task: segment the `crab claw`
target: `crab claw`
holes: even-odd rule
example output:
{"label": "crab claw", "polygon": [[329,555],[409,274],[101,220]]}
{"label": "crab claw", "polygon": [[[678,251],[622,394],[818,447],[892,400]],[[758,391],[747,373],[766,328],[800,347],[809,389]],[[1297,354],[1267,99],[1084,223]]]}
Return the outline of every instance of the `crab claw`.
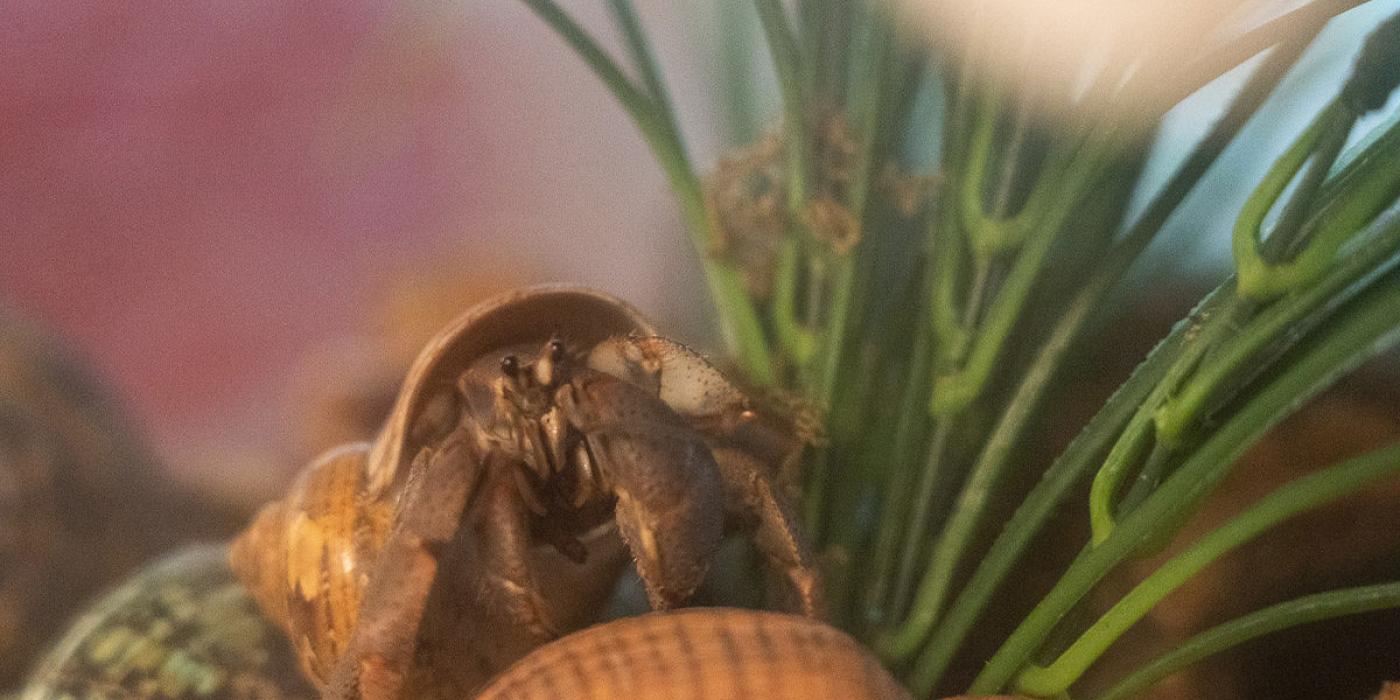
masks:
{"label": "crab claw", "polygon": [[615,518],[622,538],[632,552],[653,609],[673,608],[691,597],[701,583],[718,548],[724,530],[724,489],[714,459],[705,443],[663,402],[635,385],[601,373],[592,373],[585,381],[579,381],[559,399],[571,421],[583,431],[605,487],[616,495]]}
{"label": "crab claw", "polygon": [[609,339],[595,346],[588,358],[588,365],[592,368],[649,389],[676,413],[691,419],[716,418],[722,416],[738,416],[748,409],[748,400],[745,394],[699,353],[677,342],[658,336],[645,337],[631,335]]}
{"label": "crab claw", "polygon": [[666,444],[639,435],[610,440],[610,456],[604,463],[617,465],[614,478],[634,483],[630,487],[616,486],[617,502],[615,516],[621,535],[636,559],[638,571],[646,586],[650,603],[655,610],[676,607],[692,596],[703,580],[719,545],[723,530],[722,491],[715,476],[715,467],[696,465],[697,461],[712,461],[701,445]]}
{"label": "crab claw", "polygon": [[700,354],[680,343],[660,336],[640,336],[636,334],[611,338],[595,346],[587,358],[588,367],[639,386],[661,399],[668,407],[708,437],[722,442],[739,444],[776,465],[794,460],[805,444],[821,444],[823,440],[823,418],[815,408],[791,397],[771,393],[758,403]]}

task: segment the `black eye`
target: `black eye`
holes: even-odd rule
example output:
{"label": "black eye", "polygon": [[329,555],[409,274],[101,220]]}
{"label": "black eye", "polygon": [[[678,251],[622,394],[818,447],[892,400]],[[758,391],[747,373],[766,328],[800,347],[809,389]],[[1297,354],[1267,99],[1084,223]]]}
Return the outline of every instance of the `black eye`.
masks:
{"label": "black eye", "polygon": [[508,355],[503,357],[500,363],[500,370],[507,376],[513,378],[519,373],[519,361],[515,355]]}
{"label": "black eye", "polygon": [[562,340],[556,338],[551,340],[548,345],[548,351],[550,359],[557,361],[562,360],[565,355],[566,349]]}

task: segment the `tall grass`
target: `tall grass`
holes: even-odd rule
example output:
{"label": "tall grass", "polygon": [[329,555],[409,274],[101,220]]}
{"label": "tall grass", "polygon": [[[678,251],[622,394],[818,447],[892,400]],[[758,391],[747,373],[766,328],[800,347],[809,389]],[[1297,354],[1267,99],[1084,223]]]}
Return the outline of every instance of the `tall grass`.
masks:
{"label": "tall grass", "polygon": [[[1390,212],[1400,194],[1400,125],[1392,118],[1358,139],[1358,121],[1384,106],[1400,75],[1400,17],[1377,25],[1346,78],[1258,183],[1231,231],[1235,268],[1158,345],[1026,492],[1022,454],[1028,431],[1051,409],[1046,393],[1121,298],[1129,272],[1326,25],[1362,2],[1318,0],[1242,23],[1239,3],[1205,3],[1190,26],[1201,35],[1189,56],[1161,37],[1101,31],[1067,53],[1033,23],[971,3],[933,28],[916,21],[924,2],[897,7],[868,0],[758,0],[723,3],[728,27],[758,22],[782,101],[779,123],[702,174],[686,151],[661,70],[630,0],[607,0],[627,57],[620,63],[552,0],[523,0],[570,44],[614,93],[646,139],[675,189],[731,362],[756,386],[793,393],[824,415],[828,442],[808,455],[803,493],[806,524],[831,567],[832,620],[866,640],[920,696],[960,690],[1052,697],[1066,693],[1127,627],[1213,557],[1290,516],[1374,483],[1400,466],[1394,447],[1287,485],[1156,570],[1101,618],[1057,641],[1051,634],[1111,570],[1176,533],[1249,445],[1344,373],[1400,341],[1400,222]],[[947,688],[944,675],[1009,578],[1033,564],[1023,556],[1058,506],[1075,502],[1088,513],[1092,534],[1043,599],[984,660],[970,688]],[[1327,617],[1400,604],[1393,584],[1317,594],[1221,625],[1125,678],[1105,697],[1119,697],[1242,639]],[[1246,63],[1250,74],[1222,114],[1158,189],[1149,192],[1144,165],[1168,111],[1217,77]],[[737,94],[731,122],[753,125],[749,95]],[[1004,523],[990,521],[994,506],[1013,497],[1022,503]],[[719,46],[732,70],[746,51]]]}

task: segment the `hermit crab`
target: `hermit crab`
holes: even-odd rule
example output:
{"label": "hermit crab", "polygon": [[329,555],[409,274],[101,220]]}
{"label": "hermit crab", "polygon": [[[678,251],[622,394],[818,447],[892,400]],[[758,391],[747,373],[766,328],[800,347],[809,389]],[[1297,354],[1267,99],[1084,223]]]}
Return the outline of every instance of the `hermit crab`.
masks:
{"label": "hermit crab", "polygon": [[390,416],[374,442],[344,446],[311,463],[284,499],[266,506],[231,548],[231,564],[267,613],[287,632],[309,677],[330,697],[465,697],[529,650],[587,622],[611,589],[628,550],[654,609],[685,604],[701,584],[726,528],[746,528],[787,592],[789,608],[818,617],[823,599],[816,568],[791,506],[793,468],[804,441],[787,415],[760,406],[700,355],[661,336],[632,307],[606,294],[578,288],[538,287],[506,294],[472,308],[430,342],[410,371]]}

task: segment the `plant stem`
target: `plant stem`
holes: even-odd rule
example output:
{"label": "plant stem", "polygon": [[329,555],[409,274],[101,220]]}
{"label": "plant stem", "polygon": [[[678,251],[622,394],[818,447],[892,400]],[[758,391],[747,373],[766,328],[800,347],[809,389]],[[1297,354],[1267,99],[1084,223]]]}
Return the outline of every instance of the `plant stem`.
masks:
{"label": "plant stem", "polygon": [[[936,370],[940,373],[951,370],[962,362],[970,337],[959,309],[958,290],[962,283],[966,267],[964,263],[966,242],[959,229],[956,203],[941,201],[936,215],[931,217],[929,238],[932,242],[931,266],[932,284],[929,318],[933,332]],[[945,199],[954,188],[944,188]]]}
{"label": "plant stem", "polygon": [[[851,184],[848,206],[851,214],[861,227],[863,240],[871,212],[869,207],[874,179],[873,174],[878,165],[875,136],[880,119],[891,117],[879,111],[879,97],[885,83],[887,45],[886,26],[880,17],[866,16],[875,13],[872,8],[862,10],[863,43],[860,91],[854,95],[859,146],[856,156],[857,168]],[[823,339],[822,364],[817,385],[819,399],[829,406],[837,395],[838,374],[842,365],[850,328],[854,326],[852,309],[858,283],[857,252],[871,248],[868,243],[857,242],[855,249],[837,257],[831,286],[829,311]]]}
{"label": "plant stem", "polygon": [[[959,645],[1023,551],[1085,469],[1116,436],[1131,413],[1174,362],[1190,324],[1180,324],[1116,393],[1049,469],[1005,527],[956,600],[916,665],[912,681],[916,694],[931,694]],[[1302,52],[1304,41],[1280,46],[1250,78],[1208,134],[1196,146],[1116,246],[1097,275],[1106,281],[1085,285],[1084,303],[1074,302],[1068,311],[1051,334],[1077,333],[1129,267],[1259,106]],[[1043,349],[1034,364],[1054,360]],[[1209,297],[1203,306],[1214,304]]]}
{"label": "plant stem", "polygon": [[818,341],[814,334],[797,320],[796,303],[799,258],[798,241],[789,236],[780,244],[776,267],[774,273],[773,300],[770,313],[775,333],[781,346],[792,359],[799,369],[806,368],[816,354]]}
{"label": "plant stem", "polygon": [[658,66],[631,0],[609,0],[609,5],[616,21],[623,34],[643,84],[659,115],[672,133],[679,134],[679,129],[669,95],[661,78]]}
{"label": "plant stem", "polygon": [[[886,648],[892,656],[912,654],[937,618],[950,589],[955,572],[982,519],[996,486],[1004,480],[1011,450],[1059,364],[1060,358],[1078,334],[1077,325],[1046,344],[1045,364],[1035,368],[1039,374],[1024,381],[1002,415],[1001,422],[973,466],[950,515],[938,537],[920,583],[914,606],[901,634],[888,638]],[[978,386],[967,393],[954,393],[956,403],[939,402],[949,386],[942,381],[934,387],[933,406],[942,425],[949,414],[939,411],[958,410],[976,397],[987,376],[977,368],[987,361],[986,345],[1000,346],[1021,308],[1064,215],[1056,215],[1026,246],[990,309],[991,318],[980,329],[969,360],[963,371],[953,376],[971,378]],[[1075,202],[1096,179],[1081,170],[1076,188],[1072,185],[1066,199]],[[1094,173],[1101,156],[1093,156],[1082,168]],[[1104,278],[1101,283],[1106,288],[1111,282]]]}
{"label": "plant stem", "polygon": [[1109,538],[1098,547],[1085,551],[1070,565],[1057,584],[1002,645],[973,682],[970,694],[991,694],[1001,689],[1039,646],[1059,619],[1076,604],[1107,572],[1158,532],[1163,522],[1177,521],[1183,512],[1191,512],[1228,473],[1231,465],[1256,439],[1301,405],[1351,369],[1400,340],[1400,328],[1395,327],[1393,310],[1400,301],[1400,278],[1389,274],[1322,327],[1263,388],[1247,399],[1236,413],[1223,423],[1152,496],[1122,521]]}
{"label": "plant stem", "polygon": [[815,101],[827,101],[836,105],[841,99],[840,91],[844,88],[839,71],[851,61],[848,53],[851,29],[855,22],[853,16],[864,3],[850,0],[803,0],[797,3],[799,23],[802,27],[799,33],[804,41],[804,54],[808,59],[805,64],[804,80],[811,90],[811,95]]}
{"label": "plant stem", "polygon": [[1400,607],[1400,581],[1326,592],[1307,596],[1275,605],[1222,624],[1193,637],[1175,649],[1141,666],[1100,695],[1096,700],[1119,700],[1135,697],[1158,681],[1198,661],[1270,633],[1314,622],[1379,610]]}
{"label": "plant stem", "polygon": [[[1157,346],[1043,475],[1041,480],[1013,515],[951,607],[915,666],[910,688],[920,697],[932,693],[957,648],[1002,581],[1043,524],[1069,491],[1087,471],[1094,459],[1106,449],[1143,398],[1150,392],[1178,355],[1186,334],[1174,333]],[[1081,293],[1082,297],[1061,320],[1051,337],[1077,333],[1089,316],[1095,300],[1093,294]],[[899,633],[920,640],[928,634],[928,628],[916,629],[908,619]],[[895,642],[881,649],[893,660],[901,660],[906,656]],[[1053,353],[1043,351],[1032,366],[1053,364]],[[1043,376],[1034,371],[1027,376]]]}
{"label": "plant stem", "polygon": [[1202,315],[1194,328],[1192,341],[1148,398],[1143,402],[1096,474],[1090,488],[1089,501],[1092,545],[1096,546],[1109,536],[1116,523],[1118,508],[1114,505],[1119,488],[1130,467],[1136,465],[1156,432],[1153,451],[1159,454],[1164,450],[1173,450],[1178,446],[1176,442],[1164,439],[1154,420],[1160,408],[1199,367],[1203,357],[1212,352],[1232,334],[1239,332],[1241,324],[1248,319],[1254,308],[1251,302],[1239,298],[1234,292],[1233,284],[1228,283],[1212,297],[1218,302]]}
{"label": "plant stem", "polygon": [[883,623],[890,611],[886,604],[895,573],[895,556],[899,535],[909,521],[907,515],[913,492],[915,470],[907,468],[911,462],[920,429],[926,421],[923,390],[928,384],[932,367],[932,330],[927,323],[920,323],[911,352],[910,366],[900,403],[896,429],[889,457],[895,468],[886,489],[871,567],[871,585],[867,591],[865,619],[872,623]]}
{"label": "plant stem", "polygon": [[1333,502],[1400,471],[1400,445],[1394,445],[1313,474],[1296,479],[1279,488],[1159,567],[1109,610],[1052,663],[1045,667],[1030,666],[1021,672],[1016,681],[1016,691],[1038,697],[1046,697],[1065,692],[1111,644],[1162,600],[1210,563],[1287,519]]}
{"label": "plant stem", "polygon": [[[1390,206],[1400,194],[1400,144],[1396,137],[1400,132],[1400,127],[1393,125],[1334,179],[1345,179],[1346,186],[1322,187],[1328,200],[1318,205],[1297,238],[1307,244],[1287,262],[1273,263],[1266,258],[1270,248],[1292,248],[1289,238],[1275,239],[1274,235],[1261,247],[1256,236],[1248,236],[1251,224],[1242,217],[1234,244],[1242,286],[1250,282],[1248,290],[1261,297],[1271,298],[1304,288],[1326,273],[1337,261],[1340,251],[1377,216]],[[1337,133],[1349,132],[1351,120],[1343,120],[1347,128],[1338,128]],[[1341,147],[1334,142],[1327,147],[1334,151]],[[1314,163],[1315,168],[1322,165],[1325,160]]]}
{"label": "plant stem", "polygon": [[728,146],[748,145],[759,137],[761,130],[757,122],[754,82],[749,63],[750,53],[754,39],[746,10],[751,7],[746,3],[734,1],[718,3],[720,47],[719,60],[724,81],[724,120]]}
{"label": "plant stem", "polygon": [[[912,527],[906,528],[904,545],[902,549],[890,609],[900,611],[905,609],[916,577],[920,548],[923,541],[923,533],[928,525],[936,489],[943,482],[948,466],[947,444],[949,436],[958,417],[954,415],[934,415],[929,411],[934,421],[934,428],[919,481],[914,492],[915,503],[910,523]],[[973,262],[974,270],[964,307],[957,323],[959,328],[969,328],[974,326],[984,307],[991,287],[991,260],[978,259]]]}
{"label": "plant stem", "polygon": [[811,175],[809,151],[811,145],[809,141],[810,127],[807,117],[808,105],[803,85],[803,61],[797,41],[780,0],[753,0],[763,27],[783,98],[787,137],[784,143],[789,162],[788,173],[788,206],[796,216],[801,217],[807,198],[807,178]]}
{"label": "plant stem", "polygon": [[935,420],[925,454],[924,464],[913,492],[915,496],[913,508],[907,520],[893,589],[886,609],[899,614],[906,609],[915,576],[915,563],[918,559],[920,546],[929,527],[934,493],[938,485],[946,480],[948,442],[953,429],[951,417]]}
{"label": "plant stem", "polygon": [[521,0],[529,7],[571,46],[619,101],[631,117],[655,151],[664,151],[668,157],[684,159],[684,153],[680,152],[657,106],[627,78],[617,65],[586,32],[552,0]]}
{"label": "plant stem", "polygon": [[572,47],[617,98],[641,132],[661,166],[677,196],[692,243],[700,255],[706,283],[719,317],[721,333],[728,349],[748,378],[760,386],[772,385],[776,378],[768,342],[756,310],[746,292],[742,275],[737,269],[712,257],[710,253],[714,237],[700,182],[690,164],[679,134],[671,131],[653,103],[635,87],[589,35],[552,0],[522,0]]}
{"label": "plant stem", "polygon": [[1082,322],[1093,310],[1086,302],[1094,294],[1080,295],[1080,299],[1065,315],[1069,322],[1059,326],[1042,347],[1041,353],[1019,385],[969,474],[950,519],[937,540],[912,609],[898,632],[883,639],[881,646],[883,653],[893,658],[906,658],[916,651],[937,619],[950,588],[953,575],[991,494],[1004,475],[1011,452],[1037,407],[1063,357],[1075,339]]}
{"label": "plant stem", "polygon": [[[1344,117],[1340,104],[1334,101],[1323,110],[1275,163],[1250,196],[1241,210],[1232,235],[1232,244],[1242,295],[1265,301],[1284,294],[1299,284],[1298,275],[1283,272],[1295,269],[1294,265],[1276,263],[1266,259],[1262,249],[1262,230],[1265,217],[1322,141],[1326,141],[1330,159],[1314,162],[1310,171],[1312,178],[1305,178],[1295,197],[1310,201],[1321,182],[1319,173],[1326,174],[1341,147],[1333,124]],[[1280,240],[1286,245],[1295,231],[1282,231]],[[1282,224],[1300,217],[1288,216]]]}
{"label": "plant stem", "polygon": [[1172,400],[1156,412],[1157,431],[1168,442],[1174,442],[1193,420],[1207,411],[1209,402],[1237,387],[1236,376],[1251,376],[1271,358],[1289,347],[1290,340],[1300,336],[1353,296],[1368,281],[1394,264],[1394,257],[1400,250],[1400,226],[1393,222],[1377,231],[1371,239],[1340,261],[1336,267],[1316,283],[1276,302],[1267,308],[1237,333],[1227,339],[1207,363],[1198,370]]}
{"label": "plant stem", "polygon": [[1092,480],[1088,499],[1091,530],[1091,544],[1099,544],[1112,531],[1116,518],[1114,503],[1122,480],[1130,466],[1137,463],[1151,443],[1153,409],[1164,398],[1165,380],[1142,404],[1127,425]]}
{"label": "plant stem", "polygon": [[[1091,462],[1120,432],[1126,420],[1180,356],[1189,324],[1182,324],[1154,351],[1051,467],[1008,523],[939,628],[929,650],[916,666],[914,680],[915,693],[931,692],[957,644],[1012,564],[1041,524]],[[1039,400],[1072,343],[1097,308],[1099,300],[1116,283],[1146,242],[1145,238],[1125,239],[1090,281],[1076,295],[1031,364],[973,468],[973,473],[990,474],[1002,470]],[[879,650],[891,659],[901,660],[916,652],[931,630],[938,616],[928,614],[935,601],[932,584],[920,586],[920,600],[899,629],[882,638]],[[1201,307],[1209,309],[1218,303],[1213,295]]]}
{"label": "plant stem", "polygon": [[1299,248],[1309,242],[1309,234],[1314,232],[1303,225],[1317,205],[1318,193],[1341,152],[1355,123],[1355,115],[1339,114],[1328,124],[1310,158],[1307,166],[1270,232],[1270,239],[1278,239],[1274,247],[1279,253],[1277,258],[1267,262],[1276,263],[1293,259],[1298,255]]}
{"label": "plant stem", "polygon": [[[1290,46],[1272,58],[1252,76],[1225,114],[1190,155],[1125,236],[1113,255],[1076,303],[1084,303],[1080,317],[1065,316],[1054,333],[1076,336],[1090,312],[1117,282],[1142,250],[1247,119],[1257,108],[1302,49]],[[958,619],[945,621],[935,641],[916,668],[915,692],[931,692],[957,645],[990,597],[991,591],[1002,578],[1049,511],[1026,510],[1022,507],[1032,524],[1024,536],[1001,539],[994,545],[1007,547],[997,559],[985,558],[974,576],[975,587],[969,585],[970,597],[956,601]],[[917,608],[897,633],[884,637],[883,652],[894,658],[904,658],[915,651],[936,618],[925,608],[921,614]],[[940,600],[946,593],[946,580],[943,585],[929,588],[928,600]],[[1000,470],[1005,456],[993,453],[994,459],[985,463],[986,470]],[[1042,352],[1035,362],[1057,363],[1059,359]],[[1038,388],[1018,387],[1018,394],[1034,395]],[[1048,494],[1049,498],[1039,503],[1054,504],[1063,494]],[[1020,426],[1004,422],[1007,432],[1019,434]],[[1000,425],[988,444],[997,441],[1001,429]],[[996,562],[1000,570],[987,567],[990,561]],[[931,574],[942,579],[952,573]],[[1072,481],[1066,481],[1063,488],[1068,488]],[[969,502],[981,498],[969,496]]]}
{"label": "plant stem", "polygon": [[[938,377],[933,394],[932,410],[939,415],[948,415],[962,410],[980,396],[1004,348],[1005,341],[1020,318],[1053,244],[1059,237],[1073,209],[1098,182],[1111,158],[1111,149],[1104,144],[1094,144],[1074,158],[1061,186],[1043,195],[1053,199],[1045,216],[1031,225],[1039,229],[1025,243],[973,336],[966,360],[958,371]],[[1028,210],[1037,206],[1033,201],[1025,205]]]}
{"label": "plant stem", "polygon": [[1153,446],[1132,485],[1124,496],[1118,507],[1118,513],[1124,513],[1131,512],[1159,486],[1166,472],[1172,465],[1170,450],[1164,444],[1158,443]]}
{"label": "plant stem", "polygon": [[[1249,78],[1218,121],[1187,157],[1165,187],[1157,194],[1125,237],[1129,239],[1155,235],[1192,189],[1297,60],[1315,35],[1315,31],[1276,48]],[[1114,467],[1115,457],[1112,452],[1095,478],[1089,501],[1094,542],[1100,542],[1112,528],[1116,517],[1112,504],[1112,496],[1126,471],[1127,463]],[[1143,425],[1128,427],[1120,440],[1146,439],[1148,419],[1155,418],[1153,412],[1181,381],[1183,373],[1168,387],[1163,387],[1140,409],[1134,421]],[[1144,469],[1120,508],[1128,511],[1137,504],[1155,484],[1143,486],[1156,476]],[[1151,452],[1157,459],[1156,466],[1162,466],[1163,448],[1159,443]],[[1194,352],[1197,359],[1204,350],[1198,345]]]}
{"label": "plant stem", "polygon": [[853,258],[848,254],[837,259],[834,263],[835,268],[831,286],[832,290],[826,327],[822,337],[822,361],[816,385],[818,399],[825,406],[831,406],[837,394],[838,375],[844,359],[843,355],[852,308],[856,272]]}

